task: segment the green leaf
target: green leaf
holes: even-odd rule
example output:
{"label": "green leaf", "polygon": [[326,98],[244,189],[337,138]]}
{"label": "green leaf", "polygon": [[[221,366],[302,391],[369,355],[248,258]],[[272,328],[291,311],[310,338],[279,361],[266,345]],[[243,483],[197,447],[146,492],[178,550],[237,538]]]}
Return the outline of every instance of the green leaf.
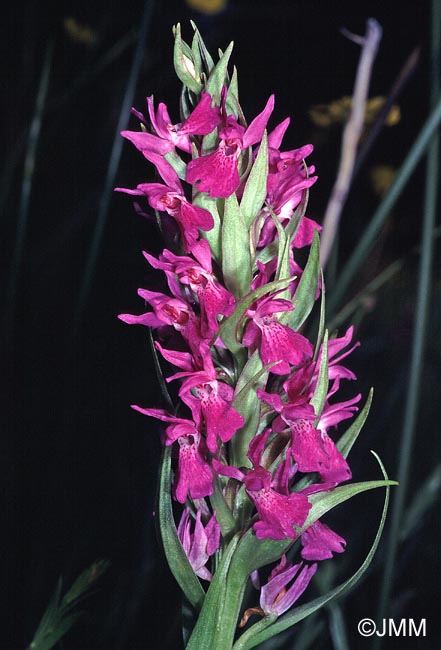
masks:
{"label": "green leaf", "polygon": [[240,209],[236,195],[234,193],[225,200],[225,205],[222,226],[222,271],[226,287],[239,299],[245,294],[249,292],[251,280],[251,267],[249,243],[249,234]]}
{"label": "green leaf", "polygon": [[319,234],[316,229],[307,264],[303,272],[293,299],[294,311],[289,312],[289,325],[293,330],[298,330],[307,318],[314,307],[318,285],[320,274]]}
{"label": "green leaf", "polygon": [[317,598],[306,604],[287,612],[270,625],[263,619],[248,629],[233,646],[233,650],[250,650],[271,637],[291,627],[324,606],[334,601],[345,594],[353,588],[367,570],[374,556],[379,544],[385,523],[389,501],[389,486],[396,483],[390,481],[379,458],[374,454],[380,464],[385,481],[372,482],[380,484],[386,487],[386,495],[380,523],[372,546],[366,558],[358,570],[347,580],[326,594]]}
{"label": "green leaf", "polygon": [[238,117],[242,112],[239,102],[238,80],[237,69],[234,65],[230,84],[229,84],[226,102],[226,106],[228,114],[232,114]]}
{"label": "green leaf", "polygon": [[240,339],[239,326],[247,311],[254,301],[266,294],[286,287],[291,282],[292,278],[288,278],[278,281],[270,282],[246,295],[238,302],[234,311],[229,317],[223,319],[220,324],[219,334],[223,342],[233,354],[237,354],[243,348],[239,340]]}
{"label": "green leaf", "polygon": [[74,624],[82,613],[74,610],[84,597],[90,593],[90,589],[97,580],[108,568],[110,562],[103,560],[95,562],[76,579],[65,595],[61,599],[62,581],[60,577],[54,593],[42,618],[32,641],[27,650],[49,650],[55,646]]}
{"label": "green leaf", "polygon": [[[227,548],[215,573],[212,581],[206,594],[204,602],[195,627],[185,650],[190,650],[213,649],[218,648],[224,650],[232,646],[224,645],[218,642],[219,635],[224,634],[228,626],[232,624],[228,608],[232,606],[226,596],[227,578],[230,563],[238,542],[238,538],[234,537]],[[235,628],[235,621],[233,621],[233,635]]]}
{"label": "green leaf", "polygon": [[[279,240],[278,251],[278,262],[275,280],[281,277],[287,277],[290,273],[290,262],[292,243],[295,237],[303,217],[305,213],[309,195],[308,190],[305,189],[302,200],[292,215],[286,227],[284,229],[279,219],[270,206],[268,205],[269,210],[277,228]],[[283,324],[288,324],[292,316],[291,312],[284,312],[279,317],[279,321]],[[287,290],[280,295],[281,298],[290,300],[291,296],[289,291]]]}
{"label": "green leaf", "polygon": [[301,533],[305,531],[311,524],[320,519],[329,511],[338,505],[359,494],[377,488],[398,485],[397,481],[385,480],[378,480],[374,481],[367,481],[340,486],[335,488],[329,492],[322,492],[310,495],[309,500],[312,505],[307,518],[301,529]]}
{"label": "green leaf", "polygon": [[161,537],[165,554],[171,571],[188,600],[195,609],[200,609],[204,600],[205,593],[186,555],[178,536],[173,516],[171,497],[171,446],[166,446],[163,451],[159,479],[159,491],[158,518]]}
{"label": "green leaf", "polygon": [[62,600],[62,607],[68,607],[79,602],[90,589],[97,580],[103,575],[110,565],[110,562],[106,560],[100,560],[95,562],[87,569],[80,574],[66,593]]}
{"label": "green leaf", "polygon": [[200,230],[201,236],[208,241],[213,257],[218,264],[221,264],[222,256],[221,229],[221,222],[217,204],[217,199],[209,196],[205,193],[197,193],[193,200],[193,204],[199,207],[202,207],[210,212],[214,221],[214,227],[209,231]]}
{"label": "green leaf", "polygon": [[325,289],[323,271],[321,271],[321,288],[322,286],[320,301],[320,314],[316,344],[314,352],[314,359],[317,359],[321,344],[322,344],[324,336],[326,316],[326,312],[325,305],[326,301],[325,297],[326,293]]}
{"label": "green leaf", "polygon": [[267,193],[268,159],[267,131],[265,130],[259,149],[258,153],[247,180],[245,186],[240,206],[246,225],[248,229],[261,210]]}
{"label": "green leaf", "polygon": [[174,29],[174,35],[175,39],[174,46],[174,65],[177,76],[184,85],[197,94],[201,93],[203,89],[202,83],[200,80],[200,75],[201,71],[196,69],[196,63],[191,48],[181,39],[181,28],[179,22]]}
{"label": "green leaf", "polygon": [[195,32],[193,36],[191,47],[192,57],[195,64],[195,69],[199,71],[200,79],[203,69],[203,63],[201,55],[201,51],[199,45],[199,40],[200,36],[198,32]]}
{"label": "green leaf", "polygon": [[224,85],[228,85],[228,75],[227,70],[229,61],[234,44],[235,43],[231,42],[210,74],[205,89],[212,97],[215,103],[219,104],[221,95],[221,91]]}
{"label": "green leaf", "polygon": [[267,380],[269,369],[263,366],[257,349],[246,363],[236,385],[234,398],[231,406],[240,413],[244,418],[245,422],[243,427],[237,431],[231,442],[232,448],[232,464],[239,467],[244,466],[251,467],[251,463],[246,456],[250,442],[257,432],[260,419],[260,402],[256,392],[258,388],[264,388]]}
{"label": "green leaf", "polygon": [[216,511],[216,518],[221,528],[222,536],[225,541],[229,541],[236,528],[236,523],[232,513],[223,496],[219,478],[215,474],[214,479],[214,491],[210,498],[210,502],[214,511]]}
{"label": "green leaf", "polygon": [[190,21],[193,28],[194,29],[203,63],[204,63],[205,68],[207,75],[211,72],[214,67],[214,62],[209,52],[206,47],[201,35],[193,21]]}
{"label": "green leaf", "polygon": [[362,410],[352,424],[340,438],[336,444],[337,449],[340,451],[344,458],[347,458],[366,420],[369,413],[373,397],[373,388],[371,388],[365,404]]}
{"label": "green leaf", "polygon": [[[303,217],[305,213],[309,195],[308,190],[305,190],[303,194],[302,200],[292,215],[288,223],[284,229],[283,244],[282,248],[279,247],[279,256],[277,276],[283,273],[283,269],[286,269],[286,274],[289,275],[290,261],[290,253],[292,245],[292,242],[296,235]],[[279,238],[281,237],[280,228],[283,228],[278,218],[269,206],[268,206],[279,232]]]}
{"label": "green leaf", "polygon": [[314,409],[316,416],[314,426],[317,426],[319,420],[322,413],[328,391],[328,387],[329,383],[328,378],[328,333],[326,329],[324,336],[322,347],[321,361],[320,366],[318,380],[314,394],[310,402]]}

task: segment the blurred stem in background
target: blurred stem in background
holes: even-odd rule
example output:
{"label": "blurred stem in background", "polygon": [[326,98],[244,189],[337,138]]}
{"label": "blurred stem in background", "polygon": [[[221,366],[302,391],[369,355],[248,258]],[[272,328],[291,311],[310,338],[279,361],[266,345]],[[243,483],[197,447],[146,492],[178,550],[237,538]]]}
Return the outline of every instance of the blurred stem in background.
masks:
{"label": "blurred stem in background", "polygon": [[[338,276],[338,282],[327,300],[328,313],[331,318],[339,306],[356,274],[364,262],[368,254],[374,245],[378,234],[388,217],[392,209],[405,187],[407,182],[429,145],[441,121],[441,103],[439,101],[429,116],[401,166],[389,191],[378,207],[348,261]],[[429,237],[433,238],[433,227]]]}
{"label": "blurred stem in background", "polygon": [[366,101],[368,97],[372,68],[382,35],[382,28],[376,20],[370,18],[367,22],[365,37],[355,36],[346,30],[342,31],[347,37],[360,45],[362,49],[356,75],[352,101],[352,108],[343,133],[342,142],[342,149],[339,167],[336,180],[324,215],[320,249],[321,267],[325,268],[332,250],[337,235],[340,218],[351,184],[358,146],[364,123]]}
{"label": "blurred stem in background", "polygon": [[121,107],[103,189],[101,193],[97,216],[92,240],[87,257],[76,310],[74,317],[73,330],[73,336],[75,337],[80,327],[94,277],[105,230],[110,203],[113,192],[116,177],[121,157],[124,140],[120,137],[120,132],[126,129],[131,115],[130,110],[132,106],[138,79],[143,63],[146,41],[154,6],[154,0],[145,0],[143,12],[141,19],[134,55]]}
{"label": "blurred stem in background", "polygon": [[45,111],[50,81],[54,47],[52,38],[47,46],[42,68],[32,120],[28,134],[20,194],[14,249],[12,256],[10,275],[5,302],[6,306],[5,313],[5,341],[8,346],[13,335],[14,320],[16,311],[16,302],[23,261],[25,244],[27,235],[32,191],[37,154],[41,131],[43,118]]}
{"label": "blurred stem in background", "polygon": [[[388,613],[390,597],[393,590],[395,567],[408,485],[414,437],[420,401],[424,356],[431,290],[431,278],[433,255],[434,228],[436,221],[436,208],[439,174],[439,133],[434,129],[428,152],[426,174],[425,199],[420,262],[412,352],[403,426],[400,443],[396,446],[399,450],[397,479],[401,485],[393,501],[391,523],[386,553],[382,584],[377,617],[377,621],[381,621]],[[433,110],[437,105],[437,112],[441,113],[440,89],[441,71],[440,53],[441,33],[441,0],[432,0],[432,12],[431,21],[432,33],[431,48],[430,103]],[[379,650],[382,645],[382,637],[377,636],[374,643],[374,650]]]}

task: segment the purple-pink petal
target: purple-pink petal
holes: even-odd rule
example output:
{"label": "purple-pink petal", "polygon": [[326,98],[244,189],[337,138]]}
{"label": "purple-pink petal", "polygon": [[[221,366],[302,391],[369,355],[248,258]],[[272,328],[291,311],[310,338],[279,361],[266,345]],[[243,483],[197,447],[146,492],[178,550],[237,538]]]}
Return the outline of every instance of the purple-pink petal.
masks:
{"label": "purple-pink petal", "polygon": [[188,134],[206,135],[212,132],[220,122],[220,111],[219,107],[211,107],[212,98],[209,93],[203,93],[200,101],[192,112],[184,122],[176,127],[177,132],[181,135]]}
{"label": "purple-pink petal", "polygon": [[302,558],[309,560],[321,560],[328,559],[333,557],[333,552],[342,553],[345,549],[346,543],[345,539],[340,536],[327,526],[319,521],[315,521],[302,535],[301,540],[303,547],[301,554]]}
{"label": "purple-pink petal", "polygon": [[329,436],[325,433],[315,429],[310,421],[304,419],[301,419],[291,422],[292,440],[292,450],[293,456],[297,463],[299,471],[306,473],[311,472],[318,472],[323,481],[337,484],[351,478],[351,472],[347,463]]}
{"label": "purple-pink petal", "polygon": [[196,435],[178,437],[179,449],[179,458],[175,486],[175,497],[181,503],[185,503],[188,495],[195,499],[201,498],[211,495],[214,489],[213,484],[213,475],[210,467],[199,451],[199,441]]}
{"label": "purple-pink petal", "polygon": [[237,166],[237,162],[240,151],[239,145],[227,146],[222,139],[217,150],[210,154],[199,157],[194,159],[188,163],[186,173],[186,181],[193,185],[198,183],[198,191],[206,192],[211,196],[218,198],[225,198],[231,195],[238,187],[240,183],[240,179]]}
{"label": "purple-pink petal", "polygon": [[[260,605],[264,612],[268,615],[274,614],[279,616],[288,610],[299,598],[303,593],[307,587],[316,570],[317,565],[305,566],[301,563],[292,566],[291,563],[286,563],[286,559],[284,555],[281,561],[272,572],[268,580],[267,584],[263,586],[261,590]],[[295,580],[288,589],[287,587],[291,580]]]}
{"label": "purple-pink petal", "polygon": [[268,100],[264,109],[259,115],[254,118],[246,130],[243,137],[243,147],[244,149],[259,142],[262,138],[269,119],[274,107],[274,95],[271,95]]}

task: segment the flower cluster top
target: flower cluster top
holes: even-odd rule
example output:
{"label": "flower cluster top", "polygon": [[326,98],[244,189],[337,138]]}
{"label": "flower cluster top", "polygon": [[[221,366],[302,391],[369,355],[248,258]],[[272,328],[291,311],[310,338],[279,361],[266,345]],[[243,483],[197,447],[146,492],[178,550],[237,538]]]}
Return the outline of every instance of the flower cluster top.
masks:
{"label": "flower cluster top", "polygon": [[[171,119],[167,106],[148,97],[146,115],[134,110],[142,129],[122,133],[156,169],[157,181],[139,183],[135,189],[116,188],[143,200],[156,212],[167,246],[157,258],[144,251],[147,263],[164,274],[164,290],[138,289],[149,309],[140,315],[120,314],[121,321],[145,325],[154,330],[156,349],[163,359],[167,382],[176,382],[178,399],[175,409],[132,407],[165,423],[164,445],[177,449],[172,494],[184,507],[178,534],[196,575],[210,581],[209,561],[227,536],[252,529],[258,539],[301,541],[301,562],[293,566],[284,556],[261,591],[260,607],[265,614],[284,611],[302,594],[316,568],[308,562],[326,559],[344,550],[345,540],[318,519],[307,526],[311,495],[330,490],[351,478],[350,467],[331,436],[337,425],[355,413],[360,394],[343,402],[337,398],[342,380],[356,377],[341,361],[354,349],[352,327],[341,336],[328,338],[322,327],[315,343],[305,335],[305,322],[321,294],[318,248],[319,224],[305,216],[308,190],[317,180],[314,167],[304,161],[312,152],[312,145],[285,151],[282,143],[290,118],[269,129],[275,99],[272,94],[261,112],[248,123],[238,102],[237,75],[227,75],[228,49],[216,65],[204,49],[197,58],[180,40],[174,67],[184,84],[180,121]],[[221,499],[230,516],[224,525],[213,505]],[[299,265],[298,250],[310,248],[305,268]],[[296,577],[288,592],[285,585]]]}

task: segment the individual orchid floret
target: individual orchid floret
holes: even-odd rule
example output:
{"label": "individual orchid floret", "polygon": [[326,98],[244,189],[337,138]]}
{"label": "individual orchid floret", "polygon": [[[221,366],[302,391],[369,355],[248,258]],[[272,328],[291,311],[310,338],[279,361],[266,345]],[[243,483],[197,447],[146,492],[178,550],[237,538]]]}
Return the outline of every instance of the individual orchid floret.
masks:
{"label": "individual orchid floret", "polygon": [[287,494],[279,491],[280,486],[278,480],[274,480],[270,471],[259,465],[263,452],[263,448],[270,433],[270,429],[255,437],[250,446],[248,456],[253,464],[253,469],[243,471],[235,467],[226,466],[213,458],[213,467],[218,473],[235,479],[243,483],[247,494],[256,507],[258,517],[258,521],[254,523],[253,528],[258,539],[268,538],[273,540],[294,539],[298,538],[298,531],[304,523],[311,507],[306,495],[301,492],[295,492]]}
{"label": "individual orchid floret", "polygon": [[145,409],[133,404],[132,408],[145,415],[159,419],[166,422],[170,422],[166,429],[165,445],[168,446],[177,441],[179,446],[179,456],[174,487],[174,497],[181,503],[185,503],[187,496],[196,499],[211,495],[213,491],[213,475],[210,466],[206,460],[206,450],[205,443],[194,422],[186,419],[174,417],[162,409],[149,408]]}
{"label": "individual orchid floret", "polygon": [[300,471],[304,473],[317,472],[323,481],[334,486],[351,478],[351,471],[346,461],[335,445],[331,438],[324,432],[314,428],[312,420],[302,419],[291,421],[290,426],[292,434],[292,453]]}
{"label": "individual orchid floret", "polygon": [[200,371],[176,373],[173,378],[187,377],[183,382],[179,391],[179,395],[184,403],[190,408],[195,422],[198,426],[205,425],[207,447],[212,453],[216,451],[219,439],[223,442],[228,442],[233,436],[244,424],[244,417],[231,405],[234,395],[234,389],[224,382],[218,380],[218,374],[214,366],[209,349],[205,347],[202,351],[204,369]]}
{"label": "individual orchid floret", "polygon": [[[292,455],[300,472],[305,473],[317,472],[321,478],[330,488],[351,478],[351,471],[346,461],[335,445],[332,439],[328,436],[324,426],[320,425],[321,417],[318,424],[314,427],[314,421],[317,420],[313,406],[300,397],[296,403],[285,403],[278,394],[268,393],[262,390],[258,390],[258,397],[269,404],[274,411],[279,414],[272,423],[273,432],[281,433],[288,426],[291,432],[292,439],[291,446]],[[343,408],[344,414],[343,419],[350,416]]]}
{"label": "individual orchid floret", "polygon": [[300,366],[312,358],[313,350],[311,343],[302,335],[296,332],[289,327],[279,322],[274,313],[292,310],[293,306],[289,301],[270,297],[259,301],[256,308],[247,311],[247,316],[251,317],[246,327],[242,342],[244,346],[249,347],[251,353],[258,348],[263,365],[275,363],[270,369],[273,374],[284,375],[290,372],[290,364],[294,366]]}
{"label": "individual orchid floret", "polygon": [[288,610],[301,596],[308,586],[310,581],[315,573],[317,568],[316,564],[309,566],[299,563],[294,565],[286,560],[286,556],[283,555],[279,564],[274,568],[269,577],[266,585],[262,586],[260,598],[260,607],[265,615],[274,615],[279,616]]}
{"label": "individual orchid floret", "polygon": [[[206,135],[215,129],[220,120],[219,107],[211,107],[212,97],[207,93],[203,93],[201,100],[197,106],[184,122],[173,125],[170,118],[165,104],[160,103],[155,116],[152,97],[147,98],[150,121],[155,135],[145,130],[139,132],[127,130],[121,131],[121,135],[133,143],[136,148],[150,161],[152,156],[157,155],[164,156],[174,150],[175,146],[189,153],[191,152],[191,144],[190,135]],[[133,113],[144,123],[146,122],[145,116],[132,108]]]}
{"label": "individual orchid floret", "polygon": [[[345,334],[341,337],[337,337],[329,339],[328,344],[328,378],[333,381],[333,386],[328,395],[335,393],[339,387],[341,379],[355,380],[357,376],[350,370],[340,364],[340,361],[353,352],[360,344],[358,341],[348,347],[353,339],[354,327],[352,324],[347,330]],[[322,347],[319,354],[319,360],[321,359]]]}
{"label": "individual orchid floret", "polygon": [[177,530],[179,538],[189,561],[196,575],[205,580],[211,581],[212,575],[206,565],[210,557],[216,552],[219,547],[220,541],[220,526],[216,518],[216,513],[214,512],[205,527],[201,520],[201,510],[197,510],[194,526],[194,531],[191,533],[192,521],[190,508],[186,507],[184,510]]}
{"label": "individual orchid floret", "polygon": [[181,184],[177,174],[168,162],[160,156],[153,155],[149,158],[155,163],[165,183],[141,183],[134,189],[115,188],[117,190],[131,195],[146,196],[151,207],[159,211],[164,211],[174,218],[180,230],[185,250],[190,251],[199,237],[199,230],[210,231],[214,225],[213,217],[209,211],[190,202],[186,198]]}
{"label": "individual orchid floret", "polygon": [[[276,225],[273,220],[275,216],[285,228],[304,197],[305,191],[311,187],[317,180],[317,176],[312,176],[313,167],[305,169],[303,159],[297,156],[308,155],[312,149],[312,144],[298,150],[282,153],[270,149],[269,171],[267,185],[267,193],[266,204],[262,211],[262,215],[266,217],[264,224],[261,229],[258,247],[263,247],[274,241],[277,235]],[[321,231],[321,226],[313,220],[303,216],[299,224],[293,242],[294,248],[302,248],[312,243],[315,230]]]}
{"label": "individual orchid floret", "polygon": [[200,240],[192,249],[193,255],[197,255],[198,262],[187,256],[179,256],[165,249],[158,260],[146,253],[145,256],[153,267],[164,270],[170,282],[177,276],[181,284],[190,288],[198,300],[200,309],[201,327],[201,333],[204,338],[211,338],[218,330],[219,326],[217,316],[222,315],[227,316],[231,314],[234,308],[235,302],[234,296],[218,281],[212,270],[212,263],[209,245],[205,240]]}
{"label": "individual orchid floret", "polygon": [[[323,345],[321,345],[316,359],[298,369],[285,380],[283,387],[287,397],[285,413],[288,414],[292,406],[297,406],[300,402],[309,401],[314,395],[319,377],[323,351]],[[329,339],[327,348],[328,366],[328,378],[331,385],[327,394],[327,400],[338,391],[341,379],[355,380],[356,376],[352,371],[341,365],[340,361],[351,353],[360,344],[357,342],[348,348],[353,336],[354,327],[350,326],[344,336]],[[342,403],[342,408],[356,403],[361,397],[357,396],[354,400],[347,403]],[[331,408],[325,404],[325,409]]]}
{"label": "individual orchid floret", "polygon": [[192,149],[190,136],[195,135],[206,135],[212,132],[216,128],[220,121],[220,111],[219,107],[212,107],[212,96],[208,93],[202,93],[200,101],[187,118],[182,123],[172,124],[166,105],[161,102],[158,106],[156,114],[154,110],[153,97],[147,97],[148,110],[151,124],[157,136],[186,152],[190,154]]}
{"label": "individual orchid floret", "polygon": [[322,560],[332,558],[334,552],[341,553],[345,551],[346,542],[343,538],[333,531],[326,525],[318,521],[309,526],[301,537],[301,542],[303,546],[301,553],[302,558],[306,560]]}
{"label": "individual orchid floret", "polygon": [[222,127],[219,131],[219,144],[216,150],[209,154],[198,157],[189,162],[187,166],[186,181],[193,185],[199,182],[197,191],[206,192],[211,196],[219,198],[225,198],[231,195],[240,185],[240,178],[238,168],[239,156],[243,150],[257,143],[261,140],[270,116],[274,107],[274,95],[270,97],[264,109],[250,124],[247,128],[239,124],[234,116],[226,114],[226,93],[224,88],[222,95]]}
{"label": "individual orchid floret", "polygon": [[195,356],[199,355],[199,351],[203,340],[200,330],[200,319],[194,312],[190,305],[181,298],[171,297],[165,294],[144,289],[138,289],[138,295],[151,305],[154,311],[150,311],[139,315],[125,314],[118,315],[119,319],[128,324],[139,324],[154,328],[160,328],[170,326],[180,333]]}

